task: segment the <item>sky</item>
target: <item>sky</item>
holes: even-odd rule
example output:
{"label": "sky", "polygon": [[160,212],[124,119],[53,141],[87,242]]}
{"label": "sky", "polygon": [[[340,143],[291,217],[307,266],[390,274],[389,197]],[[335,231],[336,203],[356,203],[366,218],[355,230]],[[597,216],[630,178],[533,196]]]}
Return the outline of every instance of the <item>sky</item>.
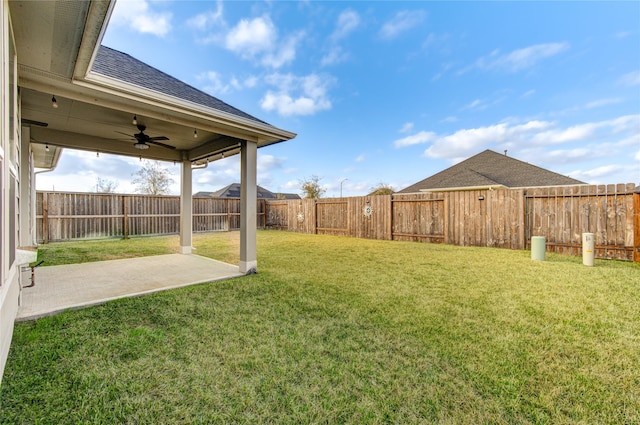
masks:
{"label": "sky", "polygon": [[[258,150],[258,184],[273,192],[300,193],[301,182],[317,176],[327,196],[361,196],[383,183],[398,191],[487,149],[563,174],[590,184],[640,183],[640,2],[589,2],[279,1],[150,1],[118,0],[102,43],[132,56],[277,127],[297,133],[296,139]],[[56,171],[37,175],[38,190],[93,191],[98,178],[114,182],[119,193],[134,193],[133,174],[142,167],[138,159],[64,149]],[[193,191],[214,191],[240,180],[238,155],[211,163],[207,169],[194,171]],[[179,165],[162,163],[173,178],[172,194],[179,194]]]}

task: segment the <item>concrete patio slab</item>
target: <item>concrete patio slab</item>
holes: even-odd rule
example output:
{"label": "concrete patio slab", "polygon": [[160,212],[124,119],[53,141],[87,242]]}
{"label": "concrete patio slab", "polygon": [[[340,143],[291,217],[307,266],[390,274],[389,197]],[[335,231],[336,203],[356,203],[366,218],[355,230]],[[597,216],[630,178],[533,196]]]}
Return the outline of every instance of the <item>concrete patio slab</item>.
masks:
{"label": "concrete patio slab", "polygon": [[[135,296],[191,285],[242,276],[238,267],[198,255],[169,254],[155,256],[36,268],[36,286],[21,289],[21,302],[16,320],[23,321],[54,314],[69,309],[83,307],[102,303],[119,298]],[[25,273],[24,284],[30,283]]]}

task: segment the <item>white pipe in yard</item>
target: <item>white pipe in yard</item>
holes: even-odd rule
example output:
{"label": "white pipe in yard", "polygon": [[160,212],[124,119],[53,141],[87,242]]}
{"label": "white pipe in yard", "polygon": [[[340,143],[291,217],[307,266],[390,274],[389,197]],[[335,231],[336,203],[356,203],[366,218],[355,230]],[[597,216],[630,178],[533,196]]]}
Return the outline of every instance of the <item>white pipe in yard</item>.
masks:
{"label": "white pipe in yard", "polygon": [[543,236],[533,236],[531,239],[531,259],[534,260],[545,261],[546,243],[546,238]]}
{"label": "white pipe in yard", "polygon": [[593,233],[582,233],[582,245],[583,261],[583,265],[590,266],[594,266],[595,247],[595,238]]}

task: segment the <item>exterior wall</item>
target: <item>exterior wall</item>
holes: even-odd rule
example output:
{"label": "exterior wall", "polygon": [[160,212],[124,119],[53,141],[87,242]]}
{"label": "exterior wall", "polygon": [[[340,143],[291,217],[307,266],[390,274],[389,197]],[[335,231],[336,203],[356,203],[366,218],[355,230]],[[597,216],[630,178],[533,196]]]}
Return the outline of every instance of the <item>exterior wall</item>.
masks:
{"label": "exterior wall", "polygon": [[20,165],[21,150],[18,120],[17,75],[15,52],[9,19],[9,9],[7,0],[0,2],[0,51],[2,67],[0,71],[0,85],[2,93],[0,107],[0,186],[1,190],[0,205],[0,363],[0,384],[6,362],[12,338],[14,322],[19,303],[20,269],[16,262],[16,251],[20,238],[19,228],[20,190]]}

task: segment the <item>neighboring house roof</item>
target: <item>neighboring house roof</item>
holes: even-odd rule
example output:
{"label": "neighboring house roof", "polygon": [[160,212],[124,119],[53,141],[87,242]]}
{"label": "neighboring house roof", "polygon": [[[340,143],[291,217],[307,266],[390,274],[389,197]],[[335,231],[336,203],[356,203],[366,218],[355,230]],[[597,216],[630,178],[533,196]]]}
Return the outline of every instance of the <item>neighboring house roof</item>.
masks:
{"label": "neighboring house roof", "polygon": [[[192,195],[195,197],[226,198],[240,198],[240,191],[241,187],[240,183],[234,183],[214,192],[206,192],[202,191]],[[260,186],[257,186],[257,199],[278,199],[278,195],[280,195],[285,199],[300,199],[299,195],[293,194],[276,194]]]}
{"label": "neighboring house roof", "polygon": [[244,112],[165,73],[142,62],[127,54],[102,45],[99,49],[92,67],[92,72],[113,78],[151,90],[214,109],[265,124],[268,124]]}
{"label": "neighboring house roof", "polygon": [[486,150],[436,174],[412,185],[396,193],[416,193],[425,191],[476,187],[503,186],[508,188],[527,187],[556,186],[584,184],[584,182],[562,175],[490,150]]}
{"label": "neighboring house roof", "polygon": [[276,193],[276,198],[279,199],[290,200],[297,199],[301,199],[300,195],[292,193]]}

